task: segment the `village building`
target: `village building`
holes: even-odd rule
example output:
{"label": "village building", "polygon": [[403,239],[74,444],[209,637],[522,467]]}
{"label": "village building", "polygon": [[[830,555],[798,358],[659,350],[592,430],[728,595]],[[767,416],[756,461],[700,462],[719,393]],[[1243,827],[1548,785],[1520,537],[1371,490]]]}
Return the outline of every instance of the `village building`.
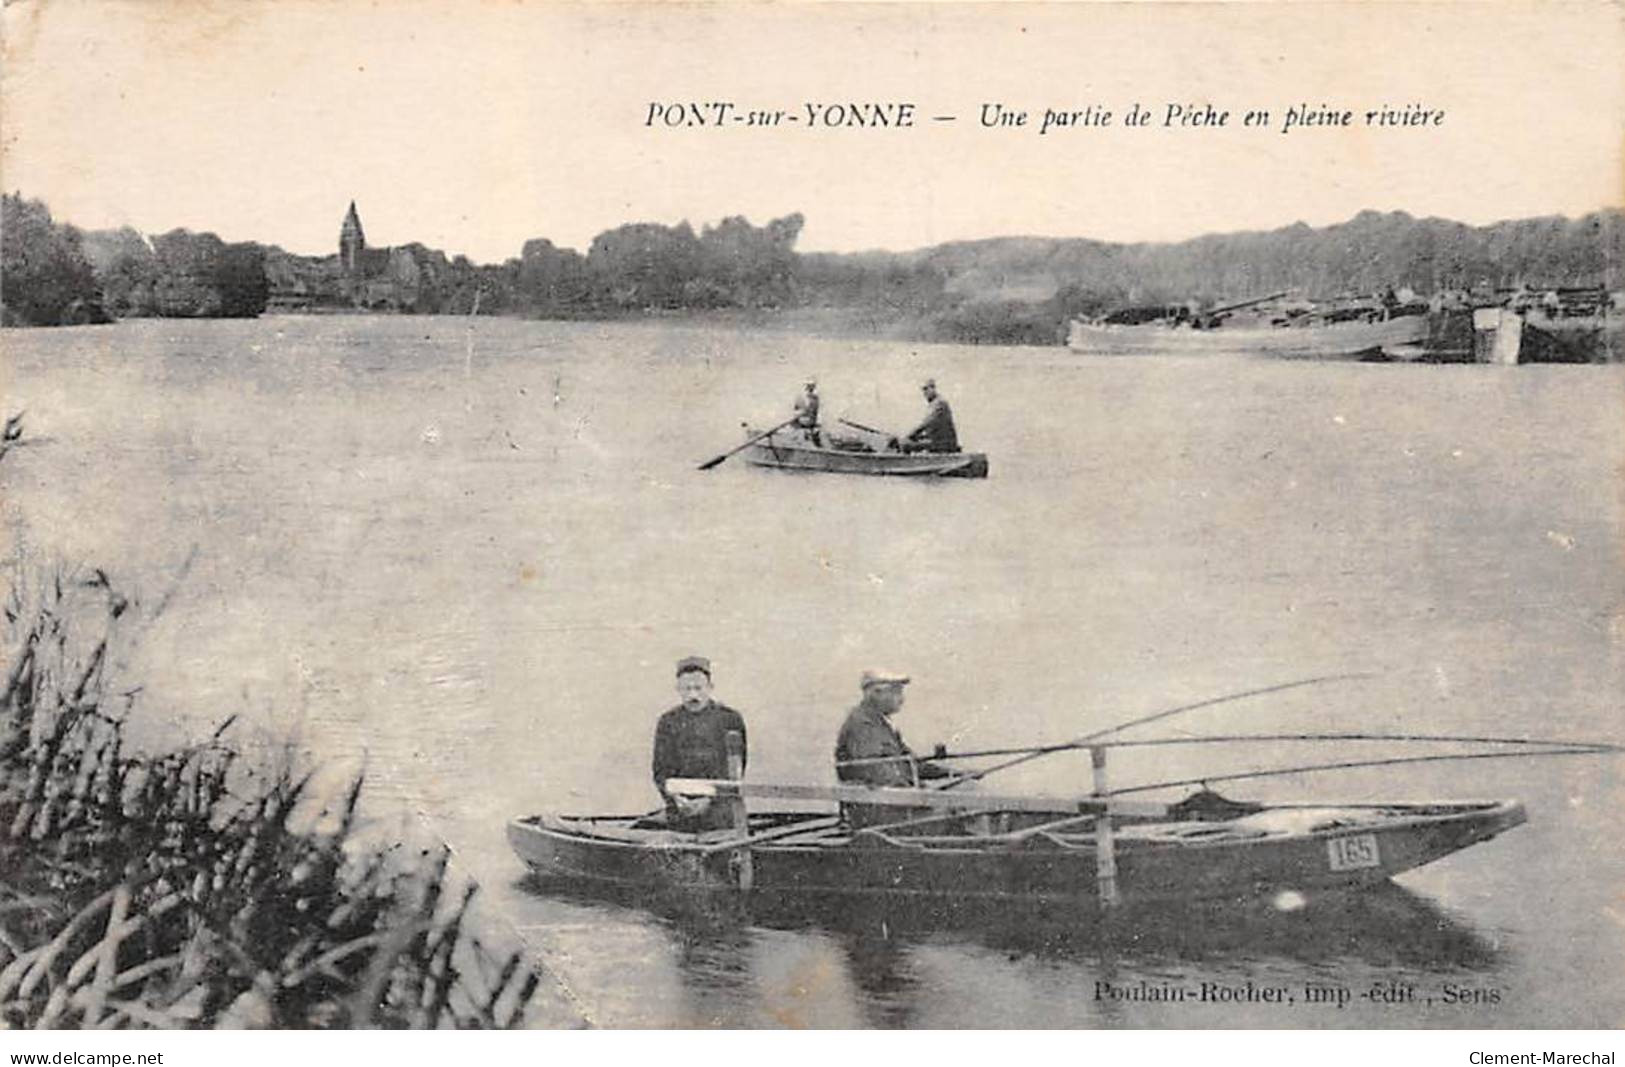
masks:
{"label": "village building", "polygon": [[357,206],[352,199],[341,223],[336,256],[298,256],[275,248],[268,253],[266,268],[271,287],[269,310],[358,309],[406,312],[432,312],[440,310],[440,283],[450,278],[451,266],[445,254],[416,243],[395,247],[369,247]]}

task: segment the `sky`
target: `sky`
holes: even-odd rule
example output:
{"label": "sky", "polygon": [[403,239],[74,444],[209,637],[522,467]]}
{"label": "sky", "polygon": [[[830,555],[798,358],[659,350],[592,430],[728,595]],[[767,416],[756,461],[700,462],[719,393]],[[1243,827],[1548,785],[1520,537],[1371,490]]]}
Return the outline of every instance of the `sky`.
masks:
{"label": "sky", "polygon": [[[315,255],[334,251],[345,207],[355,199],[371,245],[419,242],[486,263],[516,256],[529,237],[584,251],[595,234],[630,221],[709,225],[734,214],[758,224],[796,211],[806,216],[800,250],[904,249],[1005,234],[1164,242],[1214,232],[1335,223],[1369,208],[1480,223],[1539,215],[1577,215],[1625,201],[1625,4],[1383,4],[596,4],[323,0],[14,0],[3,8],[4,64],[0,71],[0,181],[82,228],[195,229]],[[913,106],[913,126],[853,129],[808,124],[827,104]],[[801,118],[797,123],[665,126],[664,116],[712,102]],[[1368,126],[1366,111],[1412,105],[1444,115],[1436,126]],[[1112,111],[1110,125],[1041,129],[1045,111],[1086,111]],[[1224,126],[1168,125],[1168,105],[1230,112]],[[1292,107],[1353,114],[1351,125],[1281,126]],[[994,105],[1025,125],[982,125]],[[1134,103],[1152,113],[1147,126],[1123,123]],[[1269,110],[1269,125],[1243,126],[1247,110]]]}

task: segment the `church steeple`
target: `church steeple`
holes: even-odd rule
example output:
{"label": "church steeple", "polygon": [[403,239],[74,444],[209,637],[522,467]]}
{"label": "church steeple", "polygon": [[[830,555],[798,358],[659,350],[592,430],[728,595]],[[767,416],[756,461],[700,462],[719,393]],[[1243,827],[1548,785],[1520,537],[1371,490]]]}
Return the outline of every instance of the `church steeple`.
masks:
{"label": "church steeple", "polygon": [[355,203],[352,199],[342,224],[339,245],[340,265],[345,272],[353,274],[359,272],[361,265],[361,255],[366,246],[365,237]]}

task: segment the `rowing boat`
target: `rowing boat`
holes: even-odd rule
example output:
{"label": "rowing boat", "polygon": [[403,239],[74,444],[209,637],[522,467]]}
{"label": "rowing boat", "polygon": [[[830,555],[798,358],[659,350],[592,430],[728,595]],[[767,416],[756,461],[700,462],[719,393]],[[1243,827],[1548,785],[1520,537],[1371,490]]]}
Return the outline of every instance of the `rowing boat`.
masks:
{"label": "rowing boat", "polygon": [[[988,464],[986,454],[964,452],[942,453],[877,450],[848,450],[815,445],[797,431],[772,432],[743,449],[744,458],[752,465],[798,471],[886,476],[980,478],[988,477]],[[760,432],[747,428],[747,436],[754,436]]]}
{"label": "rowing boat", "polygon": [[1526,821],[1522,804],[1511,800],[1443,803],[1265,804],[1232,801],[1204,788],[1173,804],[1084,797],[1000,796],[932,790],[671,780],[674,791],[741,802],[748,797],[894,807],[900,820],[856,829],[834,812],[752,811],[741,826],[697,834],[674,832],[656,815],[538,815],[514,820],[507,829],[511,846],[530,868],[543,877],[670,889],[756,894],[1154,905],[1363,889],[1493,837]]}
{"label": "rowing boat", "polygon": [[[697,833],[676,832],[659,812],[649,815],[535,815],[510,822],[508,839],[520,858],[540,877],[580,884],[732,894],[747,899],[803,899],[1012,904],[1066,904],[1099,907],[1274,903],[1372,887],[1519,826],[1527,816],[1518,800],[1369,803],[1265,803],[1228,799],[1213,791],[1212,784],[1355,769],[1459,761],[1618,755],[1625,747],[1609,741],[1369,732],[1189,735],[1125,739],[1124,732],[1203,708],[1364,675],[1339,673],[1275,684],[1161,709],[1061,743],[933,754],[932,763],[1015,757],[951,775],[937,788],[744,782],[741,735],[730,734],[728,779],[666,778],[663,788],[674,797],[704,798],[729,813],[724,828]],[[1121,747],[1403,744],[1421,753],[1334,759],[1110,787],[1107,754]],[[953,791],[1020,764],[1066,751],[1089,753],[1093,787],[1084,795],[1042,796]],[[1173,803],[1139,797],[1192,786],[1196,791]],[[898,759],[883,755],[845,760],[842,768]],[[775,801],[782,810],[750,810],[750,801]]]}

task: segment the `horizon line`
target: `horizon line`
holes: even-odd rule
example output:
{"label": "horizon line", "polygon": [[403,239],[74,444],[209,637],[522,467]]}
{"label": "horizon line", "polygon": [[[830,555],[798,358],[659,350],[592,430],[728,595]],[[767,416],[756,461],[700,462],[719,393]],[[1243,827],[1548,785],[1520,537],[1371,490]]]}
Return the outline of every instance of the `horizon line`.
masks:
{"label": "horizon line", "polygon": [[[1117,240],[1090,236],[1031,233],[996,233],[970,237],[953,237],[930,244],[899,248],[876,246],[843,250],[823,248],[794,248],[795,254],[841,256],[914,255],[950,246],[1000,241],[1086,242],[1117,247],[1172,247],[1208,238],[1265,235],[1301,227],[1312,230],[1333,229],[1368,215],[1382,217],[1400,215],[1417,222],[1444,222],[1477,230],[1512,223],[1557,219],[1569,222],[1609,212],[1625,214],[1625,204],[1601,204],[1575,215],[1562,211],[1528,215],[1503,217],[1479,224],[1437,214],[1416,215],[1402,207],[1380,208],[1366,207],[1335,221],[1315,225],[1301,218],[1267,227],[1252,227],[1229,230],[1209,230],[1174,239]],[[336,236],[334,252],[308,252],[293,251],[276,242],[258,238],[230,239],[216,230],[174,226],[164,229],[144,229],[129,222],[107,227],[87,227],[51,213],[54,222],[69,225],[83,233],[107,233],[128,229],[145,238],[180,231],[196,234],[212,234],[229,244],[251,243],[303,258],[338,256]],[[452,258],[462,257],[479,267],[494,267],[522,258],[523,245],[534,240],[554,240],[543,233],[522,238],[514,253],[496,261],[479,261],[467,253],[444,248],[436,248],[419,239],[383,244],[367,243],[369,248],[395,248],[418,244]],[[739,213],[695,223],[686,216],[672,223],[632,218],[599,231],[595,236],[628,226],[653,225],[674,228],[687,224],[698,233],[729,218],[749,218]],[[8,195],[41,201],[50,210],[48,198],[23,194],[22,190],[12,190]],[[555,243],[554,248],[587,256],[588,251]],[[356,198],[348,198],[346,209],[360,211]]]}

